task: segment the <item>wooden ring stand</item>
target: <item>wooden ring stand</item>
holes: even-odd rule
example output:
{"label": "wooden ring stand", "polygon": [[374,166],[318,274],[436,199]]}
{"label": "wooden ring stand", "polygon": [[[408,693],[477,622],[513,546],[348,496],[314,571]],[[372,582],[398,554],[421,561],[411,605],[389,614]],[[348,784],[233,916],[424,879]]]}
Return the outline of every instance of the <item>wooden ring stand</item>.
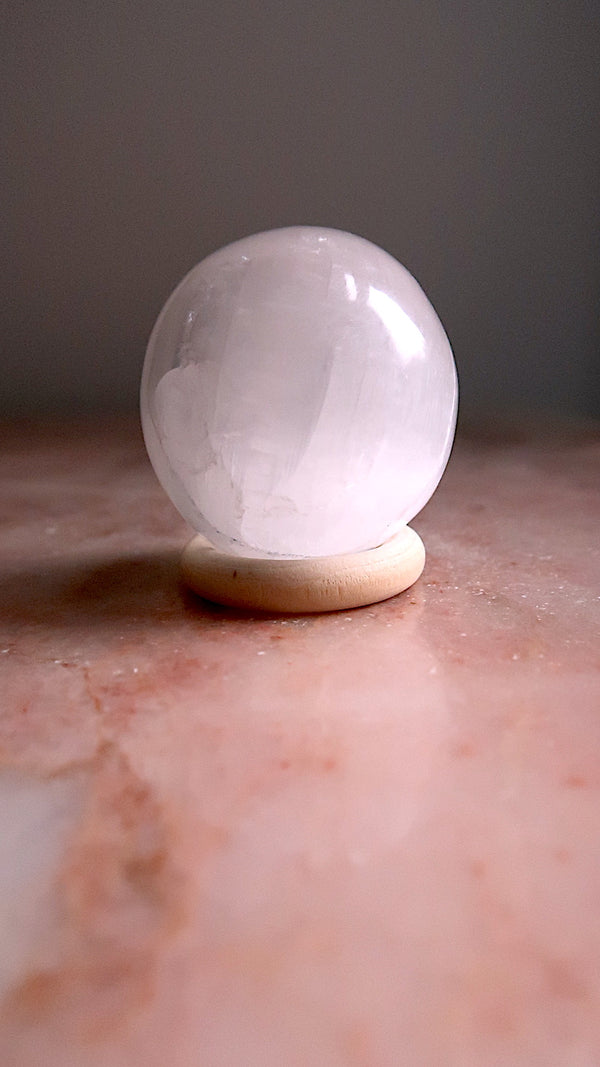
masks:
{"label": "wooden ring stand", "polygon": [[181,562],[183,578],[191,589],[205,599],[224,605],[253,610],[288,613],[311,613],[344,610],[374,603],[396,595],[411,586],[421,575],[425,561],[425,549],[419,535],[406,525],[396,535],[379,547],[358,553],[336,556],[292,559],[278,558],[255,558],[236,556],[218,551],[201,535],[194,536],[183,551]]}

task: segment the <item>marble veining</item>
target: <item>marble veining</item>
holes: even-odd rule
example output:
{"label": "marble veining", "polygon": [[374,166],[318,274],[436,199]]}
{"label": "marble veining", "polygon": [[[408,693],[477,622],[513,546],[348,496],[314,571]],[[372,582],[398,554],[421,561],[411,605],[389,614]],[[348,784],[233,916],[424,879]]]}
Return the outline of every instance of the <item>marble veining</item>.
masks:
{"label": "marble veining", "polygon": [[429,548],[424,577],[406,594],[369,608],[322,617],[250,616],[197,601],[177,583],[177,555],[189,532],[154,480],[135,424],[91,422],[5,427],[0,469],[2,479],[0,701],[0,1062],[11,1067],[198,1067],[307,1067],[376,1067],[596,1065],[600,1058],[600,859],[597,846],[600,817],[600,435],[594,427],[460,439],[439,492],[414,523]]}

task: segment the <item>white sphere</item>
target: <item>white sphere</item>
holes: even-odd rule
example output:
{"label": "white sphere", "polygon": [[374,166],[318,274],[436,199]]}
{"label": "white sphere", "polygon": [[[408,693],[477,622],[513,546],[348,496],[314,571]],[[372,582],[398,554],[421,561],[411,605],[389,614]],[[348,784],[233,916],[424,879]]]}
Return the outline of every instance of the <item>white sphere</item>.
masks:
{"label": "white sphere", "polygon": [[185,519],[215,545],[238,555],[318,556],[358,551],[379,545],[417,514],[433,493],[444,471],[453,441],[457,407],[457,377],[450,344],[433,308],[412,275],[386,252],[358,236],[331,229],[293,226],[244,238],[214,253],[192,269],[169,298],[152,332],[145,360],[141,396],[142,421],[147,448],[159,480]]}

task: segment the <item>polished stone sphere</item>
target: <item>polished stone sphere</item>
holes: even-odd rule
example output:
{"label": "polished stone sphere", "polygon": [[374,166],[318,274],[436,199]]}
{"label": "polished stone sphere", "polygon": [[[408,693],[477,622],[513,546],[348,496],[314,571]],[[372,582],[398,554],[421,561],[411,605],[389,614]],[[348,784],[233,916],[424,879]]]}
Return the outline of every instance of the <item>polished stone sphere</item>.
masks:
{"label": "polished stone sphere", "polygon": [[192,269],[169,298],[151,334],[144,367],[141,396],[142,423],[149,455],[162,485],[186,520],[215,545],[237,554],[294,557],[349,553],[380,545],[419,512],[433,493],[446,467],[454,435],[457,407],[457,378],[451,347],[434,309],[411,274],[385,251],[360,237],[333,229],[295,227],[264,232],[238,241],[214,253]]}

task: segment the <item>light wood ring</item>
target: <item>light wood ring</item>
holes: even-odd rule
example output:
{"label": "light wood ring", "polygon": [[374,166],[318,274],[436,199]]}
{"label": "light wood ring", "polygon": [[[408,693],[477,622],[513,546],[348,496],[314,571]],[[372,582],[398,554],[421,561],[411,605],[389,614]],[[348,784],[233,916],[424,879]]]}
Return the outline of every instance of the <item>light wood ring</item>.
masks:
{"label": "light wood ring", "polygon": [[379,547],[358,553],[336,556],[297,559],[255,558],[236,556],[218,551],[200,535],[194,536],[184,549],[181,560],[183,578],[191,589],[205,599],[224,605],[249,609],[287,613],[310,613],[342,610],[371,604],[391,597],[405,590],[421,576],[425,561],[425,550],[419,534],[406,525],[391,539]]}

